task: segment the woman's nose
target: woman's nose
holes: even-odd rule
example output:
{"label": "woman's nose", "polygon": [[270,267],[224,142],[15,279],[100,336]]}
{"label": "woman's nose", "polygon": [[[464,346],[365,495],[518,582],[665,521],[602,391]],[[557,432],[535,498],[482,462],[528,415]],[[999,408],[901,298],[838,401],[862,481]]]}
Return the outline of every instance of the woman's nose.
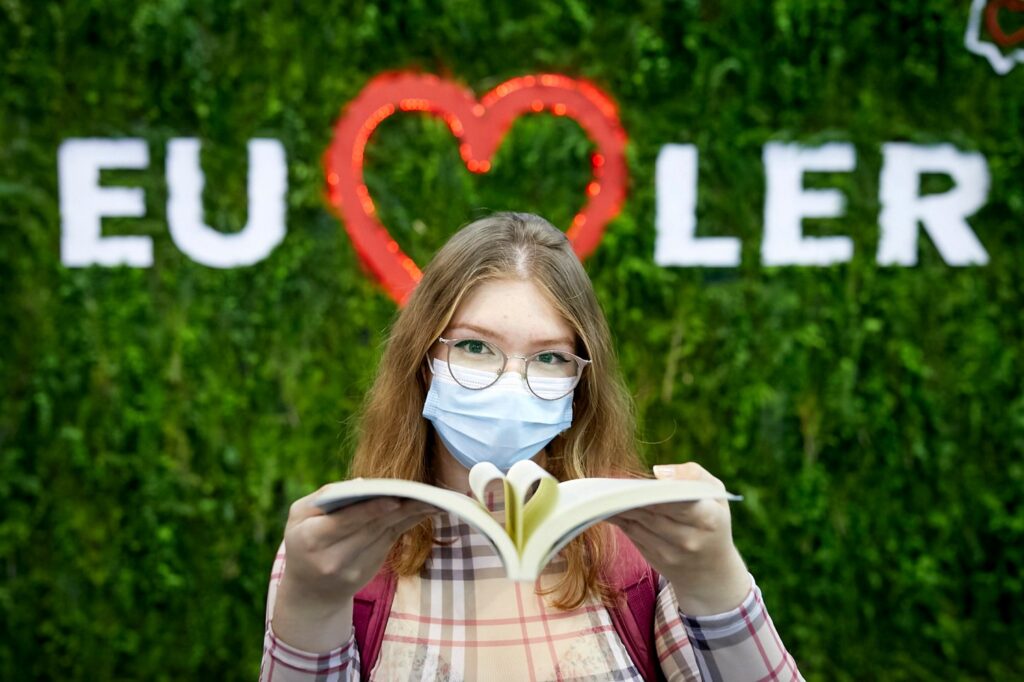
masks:
{"label": "woman's nose", "polygon": [[509,356],[507,360],[504,372],[514,372],[520,374],[521,377],[526,378],[526,359],[519,357],[513,357]]}

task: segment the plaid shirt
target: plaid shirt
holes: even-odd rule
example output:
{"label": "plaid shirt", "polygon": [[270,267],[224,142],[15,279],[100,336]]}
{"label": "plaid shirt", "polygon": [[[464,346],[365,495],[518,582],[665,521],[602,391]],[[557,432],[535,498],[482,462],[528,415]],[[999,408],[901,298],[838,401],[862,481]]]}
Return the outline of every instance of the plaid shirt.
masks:
{"label": "plaid shirt", "polygon": [[[443,513],[435,517],[435,535],[452,543],[436,546],[419,576],[399,579],[379,656],[370,677],[377,680],[566,680],[643,680],[614,629],[609,613],[598,600],[590,600],[571,612],[552,608],[528,586],[506,580],[503,566],[486,538],[455,517]],[[680,614],[671,585],[662,577],[657,598],[655,637],[661,668],[668,680],[803,680],[792,657],[786,651],[763,604],[759,589],[754,584],[740,607],[723,614],[693,618]],[[270,621],[277,587],[285,569],[283,545],[274,562],[269,589],[264,653],[260,682],[325,682],[358,680],[360,676],[359,654],[353,632],[341,646],[325,654],[311,654],[287,645],[275,636]],[[565,571],[565,561],[556,558],[544,569],[540,584],[549,586]]]}

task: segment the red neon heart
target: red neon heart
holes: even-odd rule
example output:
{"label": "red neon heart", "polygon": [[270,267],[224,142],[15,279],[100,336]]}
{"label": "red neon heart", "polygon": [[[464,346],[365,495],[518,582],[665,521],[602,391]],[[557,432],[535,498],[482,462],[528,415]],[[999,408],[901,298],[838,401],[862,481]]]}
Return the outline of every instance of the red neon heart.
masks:
{"label": "red neon heart", "polygon": [[1009,34],[1005,33],[1000,22],[999,11],[1004,9],[1011,13],[1019,13],[1024,11],[1024,3],[1020,0],[991,0],[985,8],[985,19],[987,27],[995,42],[1002,47],[1009,47],[1024,41],[1024,28],[1020,28]]}
{"label": "red neon heart", "polygon": [[470,172],[487,173],[493,155],[513,121],[522,113],[546,111],[574,118],[598,146],[591,159],[593,176],[587,187],[588,200],[566,232],[576,254],[583,259],[597,247],[607,222],[617,215],[626,194],[627,174],[624,153],[626,138],[612,101],[590,83],[559,75],[545,74],[515,78],[498,85],[478,102],[471,92],[433,75],[398,73],[381,75],[369,82],[337,122],[333,139],[324,156],[328,201],[336,208],[361,259],[398,304],[404,304],[422,275],[420,269],[403,251],[379,221],[363,175],[364,149],[373,131],[385,119],[398,111],[419,111],[441,116],[460,143],[460,153]]}

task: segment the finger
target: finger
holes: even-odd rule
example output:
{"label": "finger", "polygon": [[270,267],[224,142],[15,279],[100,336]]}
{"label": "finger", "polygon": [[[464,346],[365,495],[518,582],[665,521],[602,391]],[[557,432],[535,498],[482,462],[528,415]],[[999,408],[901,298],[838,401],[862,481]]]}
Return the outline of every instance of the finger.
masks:
{"label": "finger", "polygon": [[689,511],[697,501],[688,502],[666,503],[636,508],[622,512],[609,519],[622,518],[628,521],[647,524],[660,524],[666,520],[672,525],[688,522]]}
{"label": "finger", "polygon": [[422,521],[425,517],[437,512],[433,507],[412,501],[403,501],[396,509],[388,511],[382,514],[354,519],[356,523],[356,532],[363,530],[376,534],[385,534],[391,531],[395,526],[415,525]]}
{"label": "finger", "polygon": [[364,585],[377,573],[400,535],[397,531],[388,531],[376,533],[365,530],[346,537],[319,552],[315,564],[317,572],[330,572],[346,583]]}
{"label": "finger", "polygon": [[313,551],[322,550],[350,537],[365,532],[374,536],[385,534],[392,526],[410,521],[414,525],[437,510],[432,507],[411,501],[406,504],[392,498],[375,500],[348,507],[331,514],[322,514],[304,519],[292,531],[303,538],[307,549]]}
{"label": "finger", "polygon": [[642,523],[620,520],[614,524],[622,529],[637,548],[649,561],[659,562],[663,560],[663,554],[666,544],[664,536],[651,530]]}
{"label": "finger", "polygon": [[420,513],[414,513],[396,522],[377,527],[365,526],[357,532],[343,538],[327,549],[330,553],[340,557],[359,557],[359,561],[373,564],[374,571],[378,570],[380,565],[403,534],[420,524],[425,517]]}
{"label": "finger", "polygon": [[344,556],[357,556],[371,566],[374,573],[378,570],[402,535],[422,522],[423,516],[415,516],[390,526],[381,532],[373,533],[369,531],[363,534],[351,536],[338,543],[338,551],[342,552]]}
{"label": "finger", "polygon": [[697,463],[692,461],[679,464],[659,465],[653,466],[654,476],[660,480],[681,480],[702,481],[710,483],[722,491],[726,490],[724,483],[709,472]]}
{"label": "finger", "polygon": [[437,510],[431,507],[427,507],[427,509],[411,512],[404,518],[391,526],[391,530],[397,537],[405,533],[419,525],[429,516],[434,514]]}
{"label": "finger", "polygon": [[660,534],[673,532],[686,522],[661,514],[653,514],[646,509],[634,509],[609,518],[606,520],[625,530],[627,524],[635,524],[645,526]]}
{"label": "finger", "polygon": [[656,536],[663,539],[679,533],[683,529],[698,529],[686,520],[681,520],[673,516],[654,513],[645,510],[623,519],[621,527],[625,530],[629,527],[634,527],[646,529]]}
{"label": "finger", "polygon": [[609,520],[618,518],[637,521],[646,518],[645,511],[647,507],[635,507],[630,509],[624,510],[617,513],[608,519]]}
{"label": "finger", "polygon": [[670,480],[702,480],[705,475],[711,476],[702,466],[695,462],[689,460],[689,462],[673,464],[661,464],[653,466],[653,471],[656,478]]}
{"label": "finger", "polygon": [[669,518],[675,522],[684,521],[690,516],[702,502],[714,502],[710,500],[697,500],[699,501],[668,502],[637,508],[629,512],[629,517],[638,522],[649,522],[656,519]]}
{"label": "finger", "polygon": [[402,509],[411,513],[414,512],[418,512],[426,515],[438,513],[441,510],[437,507],[426,502],[412,499],[402,499],[401,501]]}
{"label": "finger", "polygon": [[314,504],[315,500],[327,490],[329,489],[330,483],[321,487],[317,490],[302,497],[294,501],[289,508],[288,523],[290,524],[299,522],[306,518],[323,514],[323,511]]}
{"label": "finger", "polygon": [[367,551],[382,544],[389,548],[406,532],[423,522],[424,515],[416,513],[400,518],[392,517],[372,526],[365,526],[357,532],[345,538],[343,542],[354,545],[357,551]]}
{"label": "finger", "polygon": [[655,505],[635,510],[634,520],[661,531],[667,531],[680,525],[705,530],[714,530],[724,523],[728,517],[728,512],[718,500],[701,500],[693,502],[669,503]]}
{"label": "finger", "polygon": [[[332,484],[328,484],[297,500],[290,507],[286,528],[313,517],[321,516],[327,513],[315,503],[323,496],[329,494]],[[399,508],[399,499],[391,497],[379,497],[346,505],[337,509],[331,513],[340,512],[363,514],[380,514]]]}

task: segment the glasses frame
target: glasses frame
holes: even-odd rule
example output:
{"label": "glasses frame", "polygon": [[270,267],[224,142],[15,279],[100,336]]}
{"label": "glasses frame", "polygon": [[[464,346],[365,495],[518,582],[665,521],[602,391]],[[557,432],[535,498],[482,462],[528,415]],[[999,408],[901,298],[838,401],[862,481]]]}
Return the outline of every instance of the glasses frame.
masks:
{"label": "glasses frame", "polygon": [[[538,351],[528,356],[517,354],[510,354],[495,343],[476,338],[465,338],[451,339],[443,337],[438,337],[437,342],[445,346],[445,353],[444,360],[448,367],[449,374],[459,385],[471,390],[482,390],[494,385],[505,372],[509,358],[515,358],[523,360],[524,364],[522,375],[528,389],[536,397],[542,400],[549,401],[559,400],[575,390],[579,383],[586,367],[593,362],[568,351],[551,349]],[[459,381],[451,370],[450,355],[453,346],[463,341],[482,341],[499,352],[502,358],[501,368],[495,375],[495,379],[485,386],[467,386]],[[573,385],[562,395],[552,398],[546,398],[536,393],[531,386],[527,377],[529,364],[538,356],[547,353],[556,353],[569,356],[575,359],[579,365]],[[432,363],[428,363],[431,372],[433,373]]]}

